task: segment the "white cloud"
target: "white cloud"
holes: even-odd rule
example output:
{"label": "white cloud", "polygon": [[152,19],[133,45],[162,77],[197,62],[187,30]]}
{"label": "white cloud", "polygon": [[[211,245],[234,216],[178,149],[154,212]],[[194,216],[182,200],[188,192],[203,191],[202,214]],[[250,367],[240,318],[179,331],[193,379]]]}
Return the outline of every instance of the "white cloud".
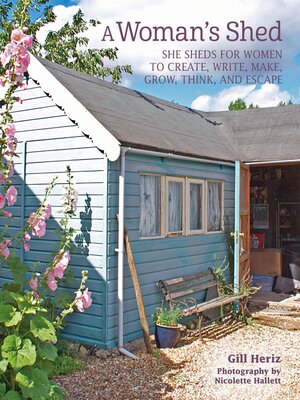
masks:
{"label": "white cloud", "polygon": [[203,95],[196,98],[191,105],[192,108],[204,111],[219,111],[228,110],[228,107],[231,101],[235,101],[238,97],[242,99],[246,102],[247,106],[252,103],[261,107],[268,107],[277,106],[280,101],[287,102],[292,98],[287,91],[281,91],[278,85],[266,83],[257,90],[256,85],[242,86],[234,86],[228,89],[223,90],[214,96]]}

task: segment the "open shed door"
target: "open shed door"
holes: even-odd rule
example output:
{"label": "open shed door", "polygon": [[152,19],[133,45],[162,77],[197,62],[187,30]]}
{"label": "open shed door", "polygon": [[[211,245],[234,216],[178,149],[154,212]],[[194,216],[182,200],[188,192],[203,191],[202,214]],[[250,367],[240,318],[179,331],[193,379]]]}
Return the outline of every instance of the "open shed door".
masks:
{"label": "open shed door", "polygon": [[234,238],[234,283],[237,291],[242,283],[249,283],[250,279],[250,167],[238,161],[236,161],[235,166],[235,224],[233,236]]}

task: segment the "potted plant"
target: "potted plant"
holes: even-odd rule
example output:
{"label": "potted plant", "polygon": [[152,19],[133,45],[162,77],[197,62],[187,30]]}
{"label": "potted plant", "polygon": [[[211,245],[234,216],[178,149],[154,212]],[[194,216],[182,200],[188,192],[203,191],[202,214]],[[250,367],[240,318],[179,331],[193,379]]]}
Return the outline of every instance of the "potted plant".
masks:
{"label": "potted plant", "polygon": [[155,324],[155,337],[156,343],[158,348],[162,348],[175,347],[180,337],[180,330],[182,326],[179,322],[181,319],[181,310],[179,306],[172,306],[171,307],[165,306],[156,309],[156,313],[152,316]]}

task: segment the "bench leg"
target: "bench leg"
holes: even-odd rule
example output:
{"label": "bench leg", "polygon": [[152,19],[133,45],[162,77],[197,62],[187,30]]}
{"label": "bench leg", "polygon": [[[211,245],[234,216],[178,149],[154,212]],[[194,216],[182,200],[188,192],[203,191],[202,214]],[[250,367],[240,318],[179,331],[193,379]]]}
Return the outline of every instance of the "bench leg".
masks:
{"label": "bench leg", "polygon": [[200,314],[198,320],[198,324],[199,336],[201,340],[202,343],[204,343],[204,342],[201,331],[201,327],[203,318],[203,314]]}

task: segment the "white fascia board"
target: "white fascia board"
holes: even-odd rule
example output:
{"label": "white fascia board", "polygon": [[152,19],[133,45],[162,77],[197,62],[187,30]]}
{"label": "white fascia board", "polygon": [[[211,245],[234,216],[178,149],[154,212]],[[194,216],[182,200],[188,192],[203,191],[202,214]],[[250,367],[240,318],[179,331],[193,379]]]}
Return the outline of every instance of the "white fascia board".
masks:
{"label": "white fascia board", "polygon": [[81,104],[47,69],[32,54],[28,70],[29,76],[38,82],[44,91],[50,94],[56,104],[64,109],[68,117],[76,122],[83,133],[89,137],[98,149],[103,150],[110,161],[116,161],[120,155],[120,147],[121,143]]}

